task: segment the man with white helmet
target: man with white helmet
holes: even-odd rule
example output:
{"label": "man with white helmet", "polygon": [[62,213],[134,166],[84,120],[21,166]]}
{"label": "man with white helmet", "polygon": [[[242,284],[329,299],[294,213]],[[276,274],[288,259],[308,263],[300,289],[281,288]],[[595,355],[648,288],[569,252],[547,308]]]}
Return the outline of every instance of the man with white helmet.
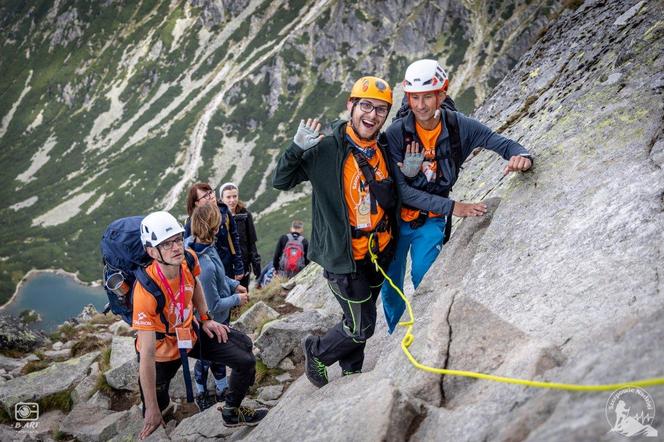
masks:
{"label": "man with white helmet", "polygon": [[328,382],[326,367],[338,361],[344,375],[360,372],[363,364],[365,342],[373,335],[376,319],[376,302],[384,278],[370,261],[369,248],[377,254],[382,266],[389,258],[397,197],[389,172],[387,153],[378,141],[378,136],[392,105],[392,92],[386,81],[375,77],[362,77],[353,85],[347,104],[351,119],[333,124],[331,136],[319,136],[320,124],[315,120],[301,121],[293,142],[280,157],[273,178],[274,188],[288,190],[304,181],[310,181],[313,189],[311,238],[308,250],[309,259],[321,265],[330,288],[343,310],[343,320],[322,336],[307,336],[304,342],[305,373],[312,384],[320,388]]}
{"label": "man with white helmet", "polygon": [[[459,217],[482,216],[488,211],[484,203],[465,203],[449,199],[449,193],[458,177],[462,163],[476,147],[485,147],[501,155],[508,163],[504,170],[504,174],[515,171],[527,171],[532,165],[532,157],[526,149],[518,143],[495,133],[483,124],[460,113],[440,108],[447,96],[448,78],[443,68],[434,60],[423,59],[413,63],[407,68],[403,86],[410,109],[404,116],[393,121],[386,132],[388,147],[392,161],[396,166],[393,172],[402,201],[399,224],[399,237],[394,258],[388,270],[388,276],[402,289],[404,280],[407,253],[410,249],[412,265],[411,274],[413,283],[416,288],[442,249],[446,229],[451,221],[451,215]],[[382,290],[383,305],[390,334],[398,322],[405,308],[404,302],[391,286],[385,285]]]}
{"label": "man with white helmet", "polygon": [[[252,341],[245,335],[211,320],[198,277],[200,269],[195,253],[185,250],[183,244],[183,228],[173,216],[166,212],[154,212],[145,217],[141,223],[141,241],[146,251],[153,261],[146,269],[147,274],[159,288],[163,296],[156,297],[137,281],[133,293],[133,310],[132,327],[137,330],[136,348],[139,354],[139,384],[144,414],[144,426],[139,436],[142,440],[163,424],[161,412],[169,405],[169,386],[181,363],[189,357],[222,363],[232,368],[228,392],[221,416],[225,426],[256,425],[268,412],[264,409],[254,410],[240,405],[249,387],[253,384],[255,376],[255,359],[252,352]],[[199,312],[201,326],[199,334],[194,317],[194,308]],[[191,271],[187,259],[194,263]]]}

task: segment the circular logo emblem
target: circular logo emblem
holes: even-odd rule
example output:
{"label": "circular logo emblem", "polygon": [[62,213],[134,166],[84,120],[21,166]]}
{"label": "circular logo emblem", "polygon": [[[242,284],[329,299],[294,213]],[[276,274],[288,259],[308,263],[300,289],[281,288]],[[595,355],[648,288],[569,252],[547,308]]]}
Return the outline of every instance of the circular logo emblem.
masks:
{"label": "circular logo emblem", "polygon": [[626,387],[613,392],[607,401],[605,412],[607,421],[611,427],[610,432],[614,432],[626,437],[638,436],[653,437],[657,437],[658,432],[652,425],[655,415],[655,404],[651,396],[644,389],[637,387]]}
{"label": "circular logo emblem", "polygon": [[375,83],[376,88],[380,91],[385,91],[386,87],[386,84],[383,82],[379,80],[376,80]]}

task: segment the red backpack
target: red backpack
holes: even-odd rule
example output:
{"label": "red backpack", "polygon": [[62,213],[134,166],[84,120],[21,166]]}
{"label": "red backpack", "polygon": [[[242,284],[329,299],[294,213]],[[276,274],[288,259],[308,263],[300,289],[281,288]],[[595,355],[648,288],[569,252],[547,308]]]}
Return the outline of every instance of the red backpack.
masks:
{"label": "red backpack", "polygon": [[284,247],[280,260],[280,266],[281,272],[285,274],[288,277],[292,277],[304,268],[305,264],[305,255],[303,242],[304,238],[301,234],[296,237],[291,233],[287,233],[287,237],[288,239]]}

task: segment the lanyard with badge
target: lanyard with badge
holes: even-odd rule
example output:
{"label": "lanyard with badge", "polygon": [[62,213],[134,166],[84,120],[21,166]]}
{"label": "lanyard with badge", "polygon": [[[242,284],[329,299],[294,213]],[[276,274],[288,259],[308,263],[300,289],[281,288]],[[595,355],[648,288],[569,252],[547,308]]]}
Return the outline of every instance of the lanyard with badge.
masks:
{"label": "lanyard with badge", "polygon": [[175,327],[176,335],[179,349],[189,349],[193,347],[191,329],[183,327],[184,321],[184,298],[185,289],[182,268],[179,269],[179,273],[180,291],[179,289],[180,299],[178,302],[169,282],[164,275],[158,265],[156,267],[157,273],[166,289],[166,291],[173,305],[176,318]]}

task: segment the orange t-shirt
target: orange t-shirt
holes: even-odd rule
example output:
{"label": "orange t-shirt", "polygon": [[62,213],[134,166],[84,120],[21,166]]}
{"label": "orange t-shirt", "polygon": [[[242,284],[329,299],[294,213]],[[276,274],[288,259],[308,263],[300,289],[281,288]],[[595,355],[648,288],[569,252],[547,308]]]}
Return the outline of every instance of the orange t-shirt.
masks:
{"label": "orange t-shirt", "polygon": [[[190,328],[193,345],[197,339],[192,326],[193,316],[193,295],[196,282],[195,277],[199,275],[201,270],[195,252],[189,251],[196,258],[193,273],[189,269],[184,258],[181,264],[181,273],[184,279],[184,309],[182,322],[176,312],[175,305],[172,301],[169,292],[156,271],[157,262],[153,261],[146,269],[148,275],[157,283],[165,298],[164,314],[169,324],[169,333],[175,333],[175,327]],[[157,303],[155,297],[144,288],[138,281],[133,290],[133,309],[132,328],[136,330],[152,331],[166,333],[166,327],[157,311]],[[156,343],[156,352],[155,359],[159,362],[165,362],[180,359],[176,336],[167,335],[162,339],[158,339]],[[180,295],[180,279],[177,277],[168,281],[175,298],[179,303]],[[140,352],[139,344],[137,339],[135,348]]]}
{"label": "orange t-shirt", "polygon": [[[351,226],[366,231],[373,231],[384,216],[384,209],[376,202],[376,214],[371,213],[371,198],[368,184],[352,153],[345,158],[343,169],[343,184],[345,201],[349,211],[349,218]],[[368,161],[369,165],[374,169],[376,182],[388,178],[387,166],[381,152],[374,143],[361,142],[348,125],[347,132],[356,143],[364,148],[375,148],[375,154]],[[366,257],[368,250],[368,237],[352,238],[353,256],[355,260],[360,260]],[[388,244],[391,238],[390,232],[378,232],[374,235],[378,238],[379,250],[383,250]]]}
{"label": "orange t-shirt", "polygon": [[[442,131],[442,122],[431,130],[427,130],[416,123],[416,129],[419,139],[423,145],[422,147],[424,156],[424,160],[421,167],[424,174],[429,182],[435,180],[438,165],[436,159],[436,143]],[[420,210],[403,207],[401,210],[401,217],[403,221],[408,222],[415,220],[419,216]],[[441,215],[429,212],[429,217],[440,217]]]}

